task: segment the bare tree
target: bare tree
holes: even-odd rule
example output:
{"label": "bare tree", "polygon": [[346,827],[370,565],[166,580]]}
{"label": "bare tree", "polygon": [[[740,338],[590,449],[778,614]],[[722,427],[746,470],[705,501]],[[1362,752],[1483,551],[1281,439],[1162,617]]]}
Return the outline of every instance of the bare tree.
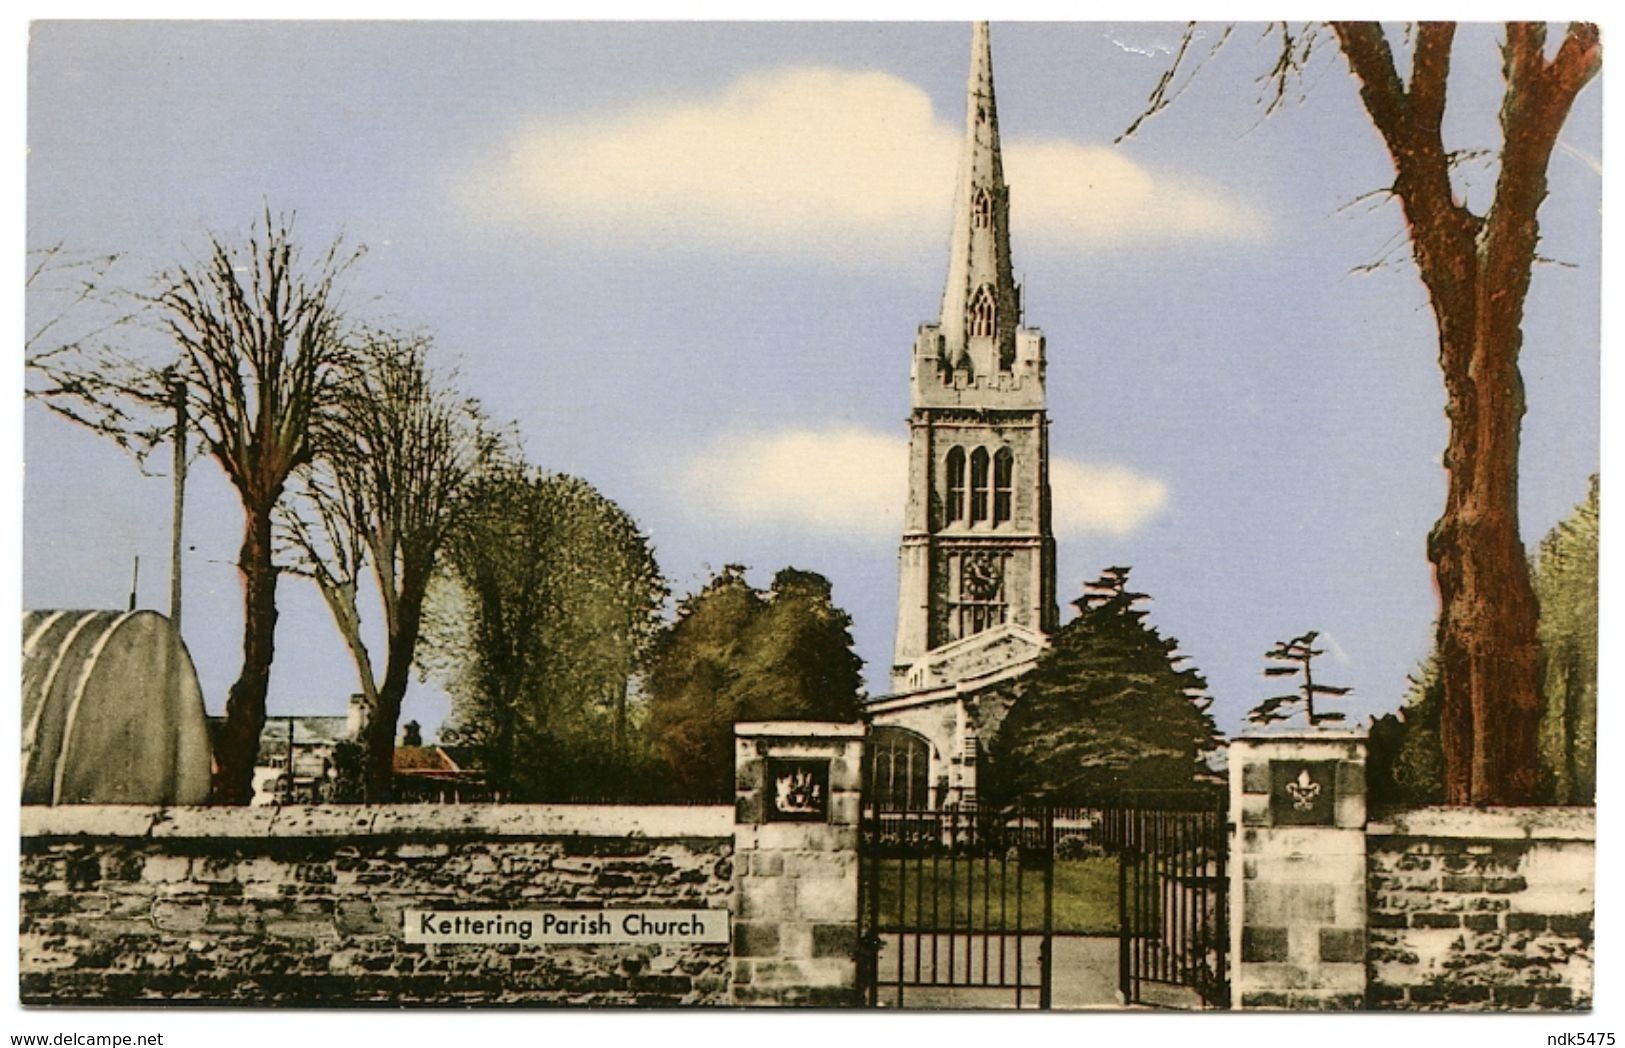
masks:
{"label": "bare tree", "polygon": [[[392,785],[394,736],[419,636],[426,593],[442,545],[476,472],[498,445],[474,401],[460,398],[427,367],[428,339],[368,331],[360,337],[338,390],[337,406],[318,436],[319,453],[296,476],[297,495],[278,516],[285,545],[294,552],[295,570],[310,577],[319,588],[351,653],[369,712],[366,732],[367,798],[387,800]],[[369,565],[382,603],[387,645],[381,677],[363,641],[357,595],[359,577]]]}
{"label": "bare tree", "polygon": [[[1516,22],[1505,25],[1499,169],[1493,200],[1483,215],[1471,210],[1452,186],[1452,170],[1461,155],[1447,150],[1442,139],[1455,24],[1426,22],[1406,31],[1411,45],[1410,79],[1401,78],[1386,30],[1374,22],[1334,22],[1332,28],[1359,88],[1360,99],[1394,164],[1395,180],[1387,190],[1403,208],[1414,259],[1434,312],[1450,430],[1443,461],[1448,474],[1447,502],[1427,544],[1442,604],[1436,639],[1443,690],[1442,736],[1448,801],[1453,804],[1521,804],[1537,799],[1537,738],[1542,706],[1536,602],[1519,528],[1517,471],[1525,397],[1519,363],[1524,310],[1539,239],[1538,212],[1547,195],[1549,158],[1577,95],[1601,70],[1601,44],[1596,25],[1572,22],[1549,57],[1545,24]],[[1301,71],[1317,39],[1313,29],[1296,34],[1282,24],[1280,58],[1265,80],[1274,84],[1271,110],[1283,99],[1289,78]],[[1131,132],[1183,89],[1171,70],[1157,86]],[[1191,26],[1174,66],[1190,54]]]}
{"label": "bare tree", "polygon": [[25,357],[31,358],[68,354],[107,335],[111,330],[136,320],[148,304],[119,287],[112,275],[122,256],[116,255],[96,255],[70,251],[61,241],[29,251],[24,289],[30,300],[30,314],[36,313],[36,302],[44,313],[43,317],[31,315],[25,334]]}
{"label": "bare tree", "polygon": [[248,803],[274,652],[277,568],[273,560],[272,515],[291,473],[312,457],[318,420],[331,408],[346,349],[336,301],[338,280],[360,254],[337,241],[309,265],[294,242],[291,218],[273,218],[268,211],[239,244],[211,235],[203,260],[161,273],[157,292],[146,297],[177,355],[159,363],[101,341],[83,341],[29,361],[42,383],[30,393],[60,414],[114,440],[141,458],[171,440],[175,380],[186,383],[188,413],[203,450],[217,461],[240,498],[245,529],[237,563],[244,585],[243,664],[238,678],[228,692],[225,725],[216,742],[215,803]]}

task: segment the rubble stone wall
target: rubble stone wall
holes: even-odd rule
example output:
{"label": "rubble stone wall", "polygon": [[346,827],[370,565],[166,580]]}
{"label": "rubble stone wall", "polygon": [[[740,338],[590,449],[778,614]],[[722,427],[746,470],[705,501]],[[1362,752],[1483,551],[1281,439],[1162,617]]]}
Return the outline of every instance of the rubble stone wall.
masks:
{"label": "rubble stone wall", "polygon": [[30,1005],[166,1003],[353,1005],[725,1005],[731,1003],[729,944],[430,944],[405,942],[402,916],[407,909],[659,908],[728,910],[733,889],[733,807],[505,806],[396,805],[265,808],[37,807],[22,809],[20,951],[20,999]]}
{"label": "rubble stone wall", "polygon": [[1595,809],[1546,808],[1472,810],[1440,808],[1408,812],[1368,828],[1369,911],[1368,996],[1372,1008],[1418,1010],[1589,1009],[1592,1003],[1594,907]]}

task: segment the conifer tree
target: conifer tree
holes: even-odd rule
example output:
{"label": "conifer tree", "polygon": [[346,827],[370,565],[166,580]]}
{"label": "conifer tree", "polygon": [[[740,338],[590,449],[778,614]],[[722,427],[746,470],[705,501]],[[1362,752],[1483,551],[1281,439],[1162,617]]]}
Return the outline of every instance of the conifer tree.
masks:
{"label": "conifer tree", "polygon": [[1084,804],[1124,790],[1191,788],[1219,740],[1205,678],[1177,652],[1177,639],[1162,637],[1140,606],[1149,597],[1128,589],[1128,567],[1111,567],[1074,603],[1080,614],[1054,634],[1051,647],[1027,677],[993,741],[983,791],[1007,801],[1028,796],[1062,804]]}
{"label": "conifer tree", "polygon": [[1248,719],[1257,724],[1266,725],[1288,719],[1295,712],[1303,712],[1309,727],[1313,728],[1325,723],[1342,722],[1346,717],[1341,711],[1317,711],[1315,704],[1317,696],[1340,697],[1350,693],[1352,688],[1315,683],[1313,676],[1313,660],[1325,651],[1313,646],[1320,632],[1312,630],[1289,641],[1278,642],[1265,655],[1266,659],[1283,664],[1265,667],[1264,676],[1273,678],[1301,676],[1302,681],[1297,690],[1265,699],[1250,712]]}

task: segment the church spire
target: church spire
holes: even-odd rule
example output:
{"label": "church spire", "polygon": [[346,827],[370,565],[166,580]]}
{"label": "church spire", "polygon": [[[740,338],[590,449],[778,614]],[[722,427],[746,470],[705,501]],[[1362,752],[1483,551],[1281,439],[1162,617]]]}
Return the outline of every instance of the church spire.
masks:
{"label": "church spire", "polygon": [[967,87],[966,126],[959,164],[949,266],[940,320],[945,360],[952,369],[969,368],[974,375],[1010,369],[1015,353],[1015,334],[1019,319],[1019,294],[1012,276],[1008,222],[1009,195],[1003,173],[993,81],[988,23],[976,22],[973,29],[970,72]]}

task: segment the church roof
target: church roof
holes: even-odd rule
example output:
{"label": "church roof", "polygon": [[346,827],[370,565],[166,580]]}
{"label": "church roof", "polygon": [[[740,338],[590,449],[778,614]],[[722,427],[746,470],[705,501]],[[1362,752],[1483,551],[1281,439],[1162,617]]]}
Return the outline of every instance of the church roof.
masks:
{"label": "church roof", "polygon": [[928,704],[998,683],[1010,681],[1030,671],[1049,644],[1048,638],[1038,631],[1013,623],[1005,623],[935,648],[918,658],[907,670],[895,693],[872,698],[870,707]]}

